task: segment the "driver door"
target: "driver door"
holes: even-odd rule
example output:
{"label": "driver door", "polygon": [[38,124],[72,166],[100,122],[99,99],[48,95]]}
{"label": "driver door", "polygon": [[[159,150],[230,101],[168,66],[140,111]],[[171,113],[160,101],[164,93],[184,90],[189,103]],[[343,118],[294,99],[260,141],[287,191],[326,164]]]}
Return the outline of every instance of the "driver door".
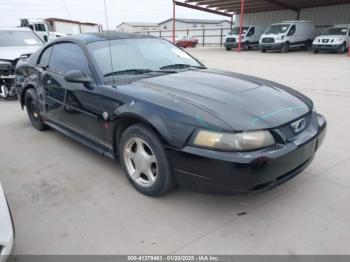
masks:
{"label": "driver door", "polygon": [[[47,112],[51,116],[52,120],[61,126],[95,143],[101,143],[103,134],[103,123],[101,116],[103,109],[95,106],[99,104],[101,97],[98,93],[99,88],[96,84],[86,56],[81,47],[73,43],[59,43],[54,45],[51,54],[49,65],[42,79],[46,90]],[[73,70],[78,70],[82,72],[87,76],[91,78],[92,82],[88,84],[78,83],[70,83],[65,80],[65,74]]]}

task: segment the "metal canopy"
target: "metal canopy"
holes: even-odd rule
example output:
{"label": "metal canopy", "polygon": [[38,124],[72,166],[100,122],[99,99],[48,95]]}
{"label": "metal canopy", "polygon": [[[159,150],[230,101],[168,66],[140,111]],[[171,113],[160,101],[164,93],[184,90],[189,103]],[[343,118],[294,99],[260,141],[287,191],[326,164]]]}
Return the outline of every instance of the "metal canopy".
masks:
{"label": "metal canopy", "polygon": [[[297,12],[304,8],[319,7],[323,6],[345,4],[350,3],[350,0],[284,0],[245,0],[244,13],[252,13],[268,11],[285,10],[293,10]],[[233,13],[241,13],[241,0],[174,0],[175,4],[181,6],[195,9],[225,16],[232,16]]]}

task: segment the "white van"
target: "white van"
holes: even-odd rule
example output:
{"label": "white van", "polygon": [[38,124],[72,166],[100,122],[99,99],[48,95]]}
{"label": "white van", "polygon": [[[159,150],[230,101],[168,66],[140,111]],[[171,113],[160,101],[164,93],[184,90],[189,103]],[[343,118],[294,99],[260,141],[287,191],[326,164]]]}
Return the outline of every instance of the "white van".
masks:
{"label": "white van", "polygon": [[296,48],[300,48],[307,49],[312,46],[312,42],[315,36],[315,26],[311,22],[305,21],[283,21],[285,22],[270,25],[260,39],[259,46],[262,52],[266,52],[266,50],[279,50],[284,53],[288,52],[291,49]]}
{"label": "white van", "polygon": [[349,48],[350,44],[350,27],[349,23],[344,25],[339,25],[326,29],[320,36],[316,37],[313,43],[313,47],[312,48],[314,53],[318,53],[320,51],[334,51],[340,53],[340,54],[345,53],[345,51]]}
{"label": "white van", "polygon": [[[259,43],[259,40],[261,36],[266,29],[266,26],[260,25],[248,25],[250,26],[246,26],[242,27],[242,47],[246,48],[250,50],[254,47],[258,47]],[[240,27],[234,27],[232,31],[233,32],[226,36],[224,45],[226,50],[230,51],[233,48],[237,48],[239,44],[239,39]]]}

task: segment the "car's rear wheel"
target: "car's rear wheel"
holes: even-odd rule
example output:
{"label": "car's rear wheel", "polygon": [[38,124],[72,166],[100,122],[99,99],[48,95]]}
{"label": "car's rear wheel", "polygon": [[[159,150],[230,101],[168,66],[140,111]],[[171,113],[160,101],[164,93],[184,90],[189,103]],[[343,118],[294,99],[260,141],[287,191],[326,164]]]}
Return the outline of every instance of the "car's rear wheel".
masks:
{"label": "car's rear wheel", "polygon": [[160,196],[170,191],[174,187],[175,183],[173,178],[172,171],[163,146],[162,143],[155,132],[144,124],[137,124],[128,128],[122,135],[119,146],[120,159],[125,173],[128,179],[137,190],[142,193],[149,196]]}
{"label": "car's rear wheel", "polygon": [[46,129],[47,129],[47,125],[43,122],[40,111],[38,96],[36,91],[32,88],[31,88],[26,91],[25,96],[25,103],[28,115],[30,120],[32,124],[37,130],[42,131]]}

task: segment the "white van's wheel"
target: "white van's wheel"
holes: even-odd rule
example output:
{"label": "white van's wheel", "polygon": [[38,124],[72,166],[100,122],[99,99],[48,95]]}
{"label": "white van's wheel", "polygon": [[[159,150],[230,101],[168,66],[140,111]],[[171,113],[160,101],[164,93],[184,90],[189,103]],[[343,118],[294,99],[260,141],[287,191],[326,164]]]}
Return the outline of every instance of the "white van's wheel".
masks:
{"label": "white van's wheel", "polygon": [[283,44],[281,51],[283,53],[288,53],[289,49],[289,43],[287,42]]}
{"label": "white van's wheel", "polygon": [[344,43],[339,47],[338,52],[340,54],[344,54],[346,50],[346,43]]}

